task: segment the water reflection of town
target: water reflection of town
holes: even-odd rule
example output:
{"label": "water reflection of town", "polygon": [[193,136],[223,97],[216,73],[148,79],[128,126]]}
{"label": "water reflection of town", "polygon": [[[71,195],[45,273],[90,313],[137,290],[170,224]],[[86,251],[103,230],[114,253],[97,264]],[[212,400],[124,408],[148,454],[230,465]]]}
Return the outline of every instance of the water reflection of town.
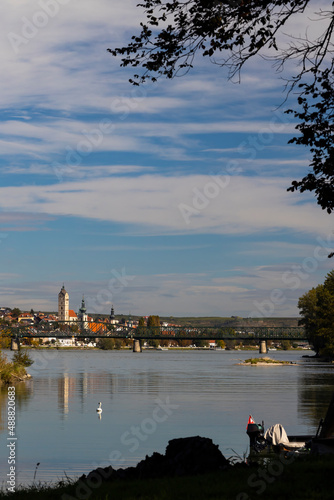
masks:
{"label": "water reflection of town", "polygon": [[[41,394],[57,394],[58,409],[63,418],[66,418],[70,410],[71,404],[79,402],[83,411],[88,394],[89,395],[96,394],[96,406],[100,399],[99,395],[109,394],[111,399],[115,393],[145,393],[149,392],[158,395],[160,388],[168,383],[164,377],[158,372],[152,373],[143,372],[132,377],[128,375],[124,376],[107,373],[103,374],[86,373],[74,374],[65,373],[57,379],[49,377],[41,378],[16,384],[16,401],[17,409],[23,409],[37,390]],[[7,388],[0,390],[0,432],[7,430],[7,401],[8,399]]]}
{"label": "water reflection of town", "polygon": [[[94,374],[90,373],[72,374],[64,373],[63,377],[56,380],[52,380],[51,383],[57,384],[58,398],[58,408],[64,417],[69,413],[71,402],[78,401],[78,397],[83,409],[87,395],[95,394],[98,404],[99,398],[99,394],[109,394],[111,399],[115,393],[142,393],[152,392],[158,395],[159,391],[159,387],[163,381],[163,377],[158,373],[154,374],[143,373],[133,377],[110,374]],[[45,380],[45,383],[50,387],[50,380]]]}
{"label": "water reflection of town", "polygon": [[77,374],[72,374],[64,373],[63,377],[53,381],[57,385],[58,397],[58,408],[61,414],[66,417],[69,412],[70,404],[79,397],[79,401],[83,407],[88,394],[96,394],[97,398],[99,393],[108,392],[112,395],[114,387],[114,376],[110,374],[89,374],[85,373]]}

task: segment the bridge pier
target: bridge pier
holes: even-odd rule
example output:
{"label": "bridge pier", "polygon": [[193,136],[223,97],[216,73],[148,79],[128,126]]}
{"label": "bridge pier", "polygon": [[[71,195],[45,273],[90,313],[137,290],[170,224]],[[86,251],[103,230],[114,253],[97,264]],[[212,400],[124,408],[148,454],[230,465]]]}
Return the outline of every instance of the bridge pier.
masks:
{"label": "bridge pier", "polygon": [[260,340],[259,353],[262,354],[266,354],[268,352],[267,345],[267,341],[265,340]]}
{"label": "bridge pier", "polygon": [[133,352],[142,352],[141,340],[139,339],[134,339],[133,342]]}
{"label": "bridge pier", "polygon": [[13,351],[19,351],[20,349],[20,342],[18,337],[13,338],[12,336],[11,340],[11,344],[10,349]]}

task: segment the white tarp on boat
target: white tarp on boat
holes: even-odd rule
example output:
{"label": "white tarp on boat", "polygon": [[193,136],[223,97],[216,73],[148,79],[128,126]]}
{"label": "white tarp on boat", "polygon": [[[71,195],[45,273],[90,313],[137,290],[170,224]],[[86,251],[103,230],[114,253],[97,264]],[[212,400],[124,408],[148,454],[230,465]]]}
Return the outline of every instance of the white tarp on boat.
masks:
{"label": "white tarp on boat", "polygon": [[273,445],[275,445],[289,443],[289,440],[285,430],[281,424],[275,424],[270,427],[267,430],[264,435],[264,437],[267,441]]}
{"label": "white tarp on boat", "polygon": [[306,444],[302,442],[290,442],[285,430],[281,424],[275,424],[268,428],[264,435],[265,440],[273,445],[283,445],[287,448],[291,449],[296,448],[301,448]]}

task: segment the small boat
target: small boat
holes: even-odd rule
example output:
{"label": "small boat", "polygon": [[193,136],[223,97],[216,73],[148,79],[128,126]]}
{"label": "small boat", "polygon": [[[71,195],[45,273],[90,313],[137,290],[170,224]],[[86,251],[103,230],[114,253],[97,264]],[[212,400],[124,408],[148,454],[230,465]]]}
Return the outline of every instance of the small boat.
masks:
{"label": "small boat", "polygon": [[264,422],[257,424],[250,414],[246,430],[250,440],[250,455],[253,456],[260,453],[265,454],[272,452],[278,453],[283,452],[314,453],[318,454],[329,453],[334,453],[334,393],[329,404],[325,418],[320,420],[317,431],[314,435],[288,435],[281,424],[277,424],[273,425],[264,432]]}
{"label": "small boat", "polygon": [[310,451],[310,443],[313,436],[307,435],[295,436],[287,435],[285,430],[281,424],[274,424],[265,431],[264,428],[264,421],[260,424],[255,423],[255,422],[250,415],[246,431],[250,440],[250,455],[253,456],[260,453],[261,455],[285,451]]}

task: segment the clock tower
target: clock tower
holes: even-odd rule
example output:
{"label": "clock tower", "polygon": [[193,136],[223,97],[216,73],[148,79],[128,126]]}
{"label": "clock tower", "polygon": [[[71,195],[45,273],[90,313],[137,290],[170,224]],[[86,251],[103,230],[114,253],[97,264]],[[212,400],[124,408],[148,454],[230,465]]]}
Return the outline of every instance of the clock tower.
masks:
{"label": "clock tower", "polygon": [[69,295],[67,291],[65,289],[64,285],[63,285],[58,295],[58,320],[61,321],[69,321]]}

